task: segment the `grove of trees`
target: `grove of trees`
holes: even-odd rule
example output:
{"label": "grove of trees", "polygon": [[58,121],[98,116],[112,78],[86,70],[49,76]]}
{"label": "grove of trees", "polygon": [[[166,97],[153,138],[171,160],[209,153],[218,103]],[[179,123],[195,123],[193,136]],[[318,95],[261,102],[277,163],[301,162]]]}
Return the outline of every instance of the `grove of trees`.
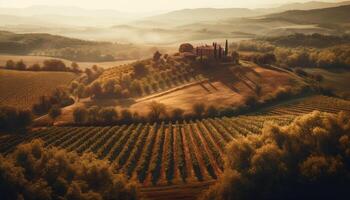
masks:
{"label": "grove of trees", "polygon": [[273,124],[265,124],[261,134],[256,135],[238,136],[228,145],[225,160],[225,170],[218,183],[210,188],[202,197],[202,199],[218,200],[245,199],[346,199],[350,194],[348,187],[350,183],[350,115],[342,112],[336,115],[313,111],[315,112],[296,118],[289,126],[280,126]]}
{"label": "grove of trees", "polygon": [[44,143],[40,140],[35,140],[30,143],[19,145],[14,152],[6,156],[0,155],[0,195],[2,200],[24,199],[33,200],[66,199],[70,200],[77,199],[82,200],[101,199],[116,200],[135,200],[139,198],[138,190],[136,184],[127,180],[123,175],[116,173],[115,168],[106,160],[99,160],[92,153],[79,156],[77,153],[69,152],[55,148],[45,148]]}
{"label": "grove of trees", "polygon": [[11,133],[18,131],[25,131],[25,130],[32,122],[32,113],[28,110],[19,110],[15,108],[11,107],[0,107],[0,131],[13,132]]}

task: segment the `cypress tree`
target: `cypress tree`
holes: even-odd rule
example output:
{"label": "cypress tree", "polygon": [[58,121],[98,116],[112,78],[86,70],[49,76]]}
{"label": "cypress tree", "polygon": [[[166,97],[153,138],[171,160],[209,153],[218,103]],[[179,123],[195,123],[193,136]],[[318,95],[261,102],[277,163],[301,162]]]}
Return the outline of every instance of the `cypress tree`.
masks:
{"label": "cypress tree", "polygon": [[201,48],[200,50],[200,57],[201,63],[203,60],[203,53]]}
{"label": "cypress tree", "polygon": [[226,40],[225,47],[225,56],[229,55],[228,54],[228,40]]}
{"label": "cypress tree", "polygon": [[214,43],[214,58],[217,59],[217,45],[218,44]]}

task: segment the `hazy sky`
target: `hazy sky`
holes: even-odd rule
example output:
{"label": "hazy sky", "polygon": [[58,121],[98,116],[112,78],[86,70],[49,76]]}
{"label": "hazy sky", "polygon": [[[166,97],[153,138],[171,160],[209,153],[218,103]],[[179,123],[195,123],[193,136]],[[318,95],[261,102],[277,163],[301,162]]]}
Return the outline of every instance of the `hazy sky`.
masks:
{"label": "hazy sky", "polygon": [[[247,7],[252,8],[259,7],[263,7],[267,5],[277,5],[286,3],[297,2],[304,2],[309,0],[0,0],[0,7],[26,7],[34,5],[67,6],[72,6],[91,9],[112,9],[121,11],[134,12],[146,12],[164,10],[172,10],[186,8],[211,7]],[[328,0],[328,2],[336,2],[342,0]]]}

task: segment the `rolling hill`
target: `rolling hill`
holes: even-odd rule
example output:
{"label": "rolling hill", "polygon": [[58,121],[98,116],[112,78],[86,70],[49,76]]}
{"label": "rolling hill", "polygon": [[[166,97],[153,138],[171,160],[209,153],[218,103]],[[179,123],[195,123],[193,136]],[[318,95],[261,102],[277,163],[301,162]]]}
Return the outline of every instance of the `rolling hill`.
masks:
{"label": "rolling hill", "polygon": [[155,52],[149,47],[137,45],[106,42],[101,42],[84,40],[49,34],[43,33],[33,33],[17,34],[12,32],[0,31],[0,54],[30,55],[56,57],[66,59],[73,61],[90,62],[106,62],[120,60],[138,59],[144,56],[148,56]]}
{"label": "rolling hill", "polygon": [[335,7],[347,5],[350,5],[350,1],[334,2],[313,1],[312,1],[308,2],[299,2],[282,5],[278,7],[274,8],[271,8],[261,9],[261,11],[268,10],[270,10],[270,12],[281,12],[291,10],[304,10],[321,9]]}
{"label": "rolling hill", "polygon": [[293,10],[275,14],[268,15],[264,18],[269,19],[276,19],[289,21],[297,23],[306,24],[310,23],[319,24],[329,23],[331,24],[348,23],[350,18],[350,5],[347,5],[343,6],[328,8],[321,9],[305,10]]}

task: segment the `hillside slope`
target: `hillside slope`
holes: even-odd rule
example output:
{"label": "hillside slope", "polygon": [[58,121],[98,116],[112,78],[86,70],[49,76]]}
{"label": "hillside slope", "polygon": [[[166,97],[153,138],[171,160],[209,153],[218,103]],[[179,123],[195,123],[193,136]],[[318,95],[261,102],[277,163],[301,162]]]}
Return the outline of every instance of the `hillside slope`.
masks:
{"label": "hillside slope", "polygon": [[329,8],[319,9],[309,10],[303,11],[305,10],[294,10],[288,11],[281,13],[269,15],[268,15],[264,18],[269,19],[280,19],[293,22],[305,24],[310,23],[322,24],[327,23],[335,24],[342,23],[348,23],[350,18],[350,5],[346,5],[344,6],[335,7]]}

